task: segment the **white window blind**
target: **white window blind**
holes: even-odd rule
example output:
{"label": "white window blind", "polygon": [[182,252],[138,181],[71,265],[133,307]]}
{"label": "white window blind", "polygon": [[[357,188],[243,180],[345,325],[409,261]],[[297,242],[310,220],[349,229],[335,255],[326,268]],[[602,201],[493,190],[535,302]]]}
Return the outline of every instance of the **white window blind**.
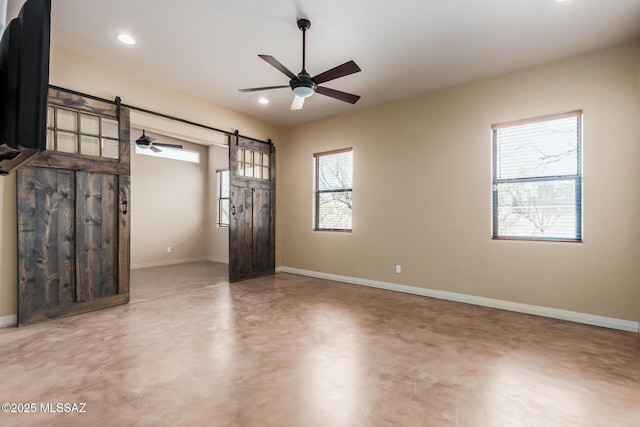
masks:
{"label": "white window blind", "polygon": [[565,114],[493,126],[494,164],[493,191],[493,238],[510,238],[573,241],[580,241],[582,237],[582,174],[581,167],[582,113],[578,111]]}
{"label": "white window blind", "polygon": [[353,170],[353,155],[352,148],[314,154],[316,162],[316,172],[315,229],[330,231],[352,231],[352,202],[353,190],[352,186]]}
{"label": "white window blind", "polygon": [[230,208],[230,190],[229,169],[217,170],[218,192],[218,227],[228,227],[230,223],[229,206]]}

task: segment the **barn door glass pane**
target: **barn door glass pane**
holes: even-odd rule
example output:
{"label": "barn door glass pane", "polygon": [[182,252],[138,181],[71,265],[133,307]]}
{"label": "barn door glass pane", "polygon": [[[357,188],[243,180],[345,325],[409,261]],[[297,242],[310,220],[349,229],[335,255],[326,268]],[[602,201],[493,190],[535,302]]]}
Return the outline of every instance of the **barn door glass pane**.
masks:
{"label": "barn door glass pane", "polygon": [[100,134],[100,128],[99,117],[85,114],[81,114],[81,131],[83,134],[98,135]]}
{"label": "barn door glass pane", "polygon": [[96,156],[100,156],[100,142],[99,138],[86,136],[82,135],[81,138],[81,154],[85,155]]}
{"label": "barn door glass pane", "polygon": [[46,144],[47,150],[54,150],[55,148],[55,133],[53,130],[49,129],[47,131],[47,146]]}
{"label": "barn door glass pane", "polygon": [[117,159],[119,158],[119,142],[116,140],[106,139],[102,139],[102,156],[106,158],[110,158]]}
{"label": "barn door glass pane", "polygon": [[102,136],[112,138],[118,138],[118,122],[115,120],[107,119],[103,118],[102,121]]}
{"label": "barn door glass pane", "polygon": [[251,164],[245,164],[245,177],[253,178],[253,165]]}
{"label": "barn door glass pane", "polygon": [[78,153],[78,138],[77,134],[59,131],[57,134],[57,150],[61,152],[72,153]]}
{"label": "barn door glass pane", "polygon": [[47,114],[47,127],[49,128],[53,128],[54,126],[54,108],[52,107],[48,107]]}
{"label": "barn door glass pane", "polygon": [[77,131],[77,112],[64,109],[57,109],[57,115],[56,119],[57,129],[71,131]]}

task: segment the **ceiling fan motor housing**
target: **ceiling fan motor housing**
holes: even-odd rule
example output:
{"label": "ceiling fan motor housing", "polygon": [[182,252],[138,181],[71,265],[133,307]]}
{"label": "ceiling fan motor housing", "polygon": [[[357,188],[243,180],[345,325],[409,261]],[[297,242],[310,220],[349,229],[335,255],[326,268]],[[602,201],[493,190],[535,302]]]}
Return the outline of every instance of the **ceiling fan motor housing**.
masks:
{"label": "ceiling fan motor housing", "polygon": [[136,144],[141,148],[149,148],[152,144],[154,140],[155,139],[151,137],[144,134],[143,130],[143,135],[139,138],[136,140]]}
{"label": "ceiling fan motor housing", "polygon": [[311,25],[310,21],[307,19],[298,19],[297,22],[298,28],[303,31],[305,31],[309,29]]}
{"label": "ceiling fan motor housing", "polygon": [[317,87],[316,83],[312,79],[310,75],[303,69],[298,75],[298,79],[290,79],[290,86],[296,95],[302,97],[307,97],[312,95],[316,91]]}

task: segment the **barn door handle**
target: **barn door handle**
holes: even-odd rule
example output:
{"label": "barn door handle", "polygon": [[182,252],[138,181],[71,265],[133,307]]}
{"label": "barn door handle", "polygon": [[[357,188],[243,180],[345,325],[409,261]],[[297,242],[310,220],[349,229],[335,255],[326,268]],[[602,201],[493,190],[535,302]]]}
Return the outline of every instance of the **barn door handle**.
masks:
{"label": "barn door handle", "polygon": [[123,215],[126,215],[128,212],[128,203],[126,199],[121,202],[121,211]]}
{"label": "barn door handle", "polygon": [[235,205],[232,205],[231,208],[231,213],[234,217],[236,213],[236,210]]}

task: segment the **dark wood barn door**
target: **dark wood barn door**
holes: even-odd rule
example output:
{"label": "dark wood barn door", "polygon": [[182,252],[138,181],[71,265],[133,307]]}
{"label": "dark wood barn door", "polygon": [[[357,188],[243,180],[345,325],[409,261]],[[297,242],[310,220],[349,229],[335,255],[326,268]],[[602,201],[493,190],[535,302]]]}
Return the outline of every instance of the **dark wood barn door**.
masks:
{"label": "dark wood barn door", "polygon": [[271,144],[251,140],[234,135],[230,137],[229,163],[230,177],[230,218],[229,241],[229,281],[234,282],[275,273],[275,147]]}
{"label": "dark wood barn door", "polygon": [[18,321],[20,326],[129,302],[129,224],[130,179],[129,112],[112,104],[89,99],[57,90],[50,90],[47,150],[17,171],[18,213]]}

